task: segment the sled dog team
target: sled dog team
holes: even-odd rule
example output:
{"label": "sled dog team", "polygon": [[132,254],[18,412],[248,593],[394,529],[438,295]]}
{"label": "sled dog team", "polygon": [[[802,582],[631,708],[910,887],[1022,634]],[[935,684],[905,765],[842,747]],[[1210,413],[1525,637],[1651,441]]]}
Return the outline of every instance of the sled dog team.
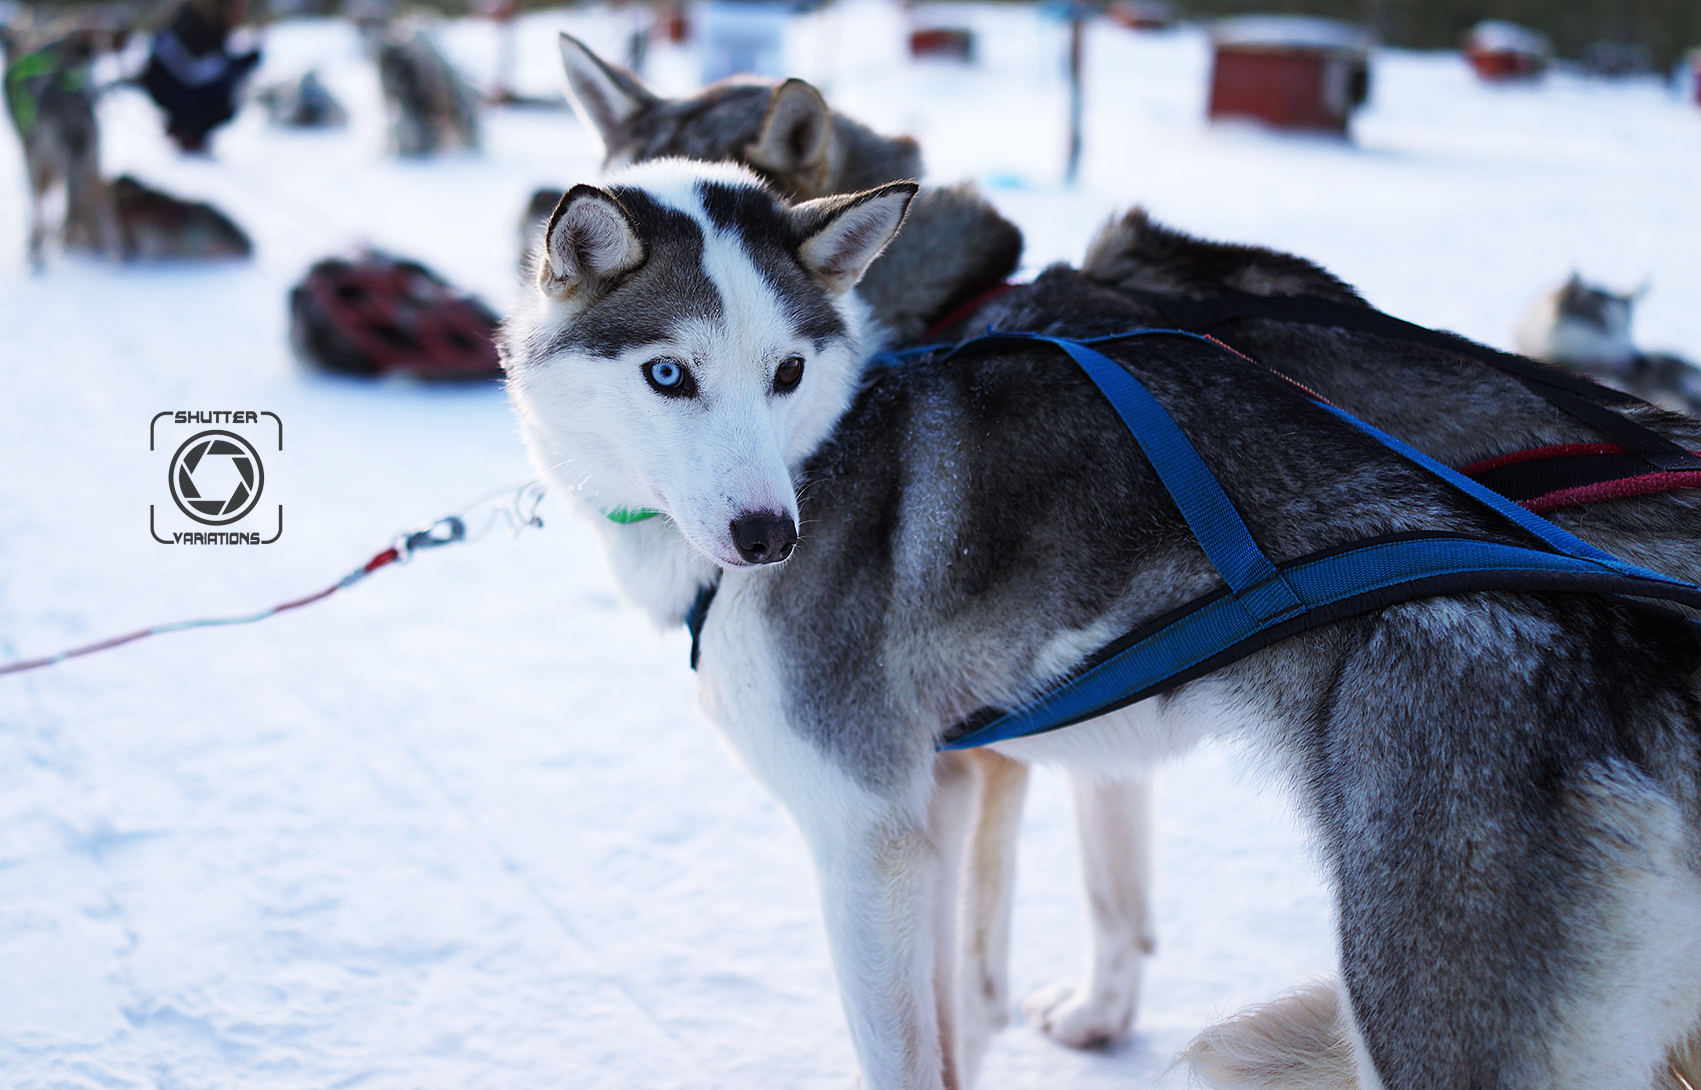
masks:
{"label": "sled dog team", "polygon": [[[1561,538],[1689,585],[1701,570],[1701,421],[1560,380],[1534,363],[1386,321],[1344,283],[1296,256],[1190,239],[1134,212],[1102,230],[1083,262],[1010,287],[1021,236],[968,188],[920,189],[918,151],[833,113],[808,84],[728,84],[670,102],[564,37],[568,84],[580,114],[605,140],[609,176],[567,189],[536,236],[534,283],[502,334],[510,393],[535,465],[593,521],[620,585],[661,624],[692,627],[701,706],[795,819],[813,856],[832,958],[866,1088],[967,1088],[1010,1007],[1006,971],[1015,834],[1030,764],[1053,761],[1073,774],[1093,932],[1088,975],[1029,999],[1029,1016],[1066,1045],[1102,1044],[1128,1032],[1152,935],[1146,897],[1147,768],[1213,734],[1245,738],[1290,785],[1314,829],[1335,899],[1341,978],[1284,995],[1204,1032],[1186,1058],[1206,1084],[1245,1087],[1684,1087],[1701,1081],[1701,690],[1695,628],[1679,609],[1580,582],[1487,581],[1467,571],[1198,662],[1155,694],[1058,729],[958,751],[941,747],[1000,713],[1031,707],[1200,602],[1257,602],[1310,560],[1420,540],[1524,551]],[[1252,545],[1281,575],[1242,589],[1165,465],[1195,458]],[[1178,445],[1135,435],[1102,389],[1131,388],[1183,437]],[[972,341],[959,351],[876,356],[894,345]],[[1473,480],[1544,512],[1551,525],[1489,498]]]}

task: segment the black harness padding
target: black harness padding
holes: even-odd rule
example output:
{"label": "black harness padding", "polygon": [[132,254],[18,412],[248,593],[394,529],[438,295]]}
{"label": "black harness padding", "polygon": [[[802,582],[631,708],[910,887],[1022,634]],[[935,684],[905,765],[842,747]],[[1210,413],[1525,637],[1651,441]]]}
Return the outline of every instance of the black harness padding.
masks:
{"label": "black harness padding", "polygon": [[1635,477],[1647,472],[1643,458],[1626,453],[1583,453],[1579,454],[1561,454],[1493,468],[1461,470],[1479,483],[1512,500],[1522,502],[1552,493]]}
{"label": "black harness padding", "polygon": [[1640,399],[1531,359],[1482,345],[1452,333],[1434,330],[1402,320],[1370,307],[1307,296],[1266,296],[1230,291],[1205,299],[1189,299],[1137,289],[1115,287],[1118,292],[1160,313],[1179,329],[1201,332],[1233,320],[1252,318],[1340,328],[1419,343],[1478,360],[1518,379],[1531,391],[1617,443],[1642,462],[1664,472],[1701,471],[1701,457],[1605,407],[1610,404],[1630,406],[1647,404]]}
{"label": "black harness padding", "polygon": [[700,656],[700,637],[710,607],[718,591],[719,580],[718,575],[714,582],[702,585],[692,605],[687,612],[684,621],[691,639],[690,666],[692,670],[697,670]]}

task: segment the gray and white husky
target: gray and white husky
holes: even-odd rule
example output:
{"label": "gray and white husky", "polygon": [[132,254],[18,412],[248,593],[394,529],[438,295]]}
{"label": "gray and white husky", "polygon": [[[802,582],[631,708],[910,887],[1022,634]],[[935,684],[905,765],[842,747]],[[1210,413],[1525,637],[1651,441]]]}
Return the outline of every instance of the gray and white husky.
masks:
{"label": "gray and white husky", "polygon": [[[1007,343],[957,359],[863,372],[866,328],[852,285],[897,229],[915,187],[907,183],[790,206],[742,169],[662,161],[568,192],[549,221],[534,293],[507,325],[504,352],[514,403],[535,463],[599,525],[616,578],[659,622],[676,624],[719,579],[701,634],[700,703],[795,818],[815,859],[830,946],[865,1084],[872,1090],[962,1085],[952,910],[969,793],[956,755],[935,752],[942,731],[983,707],[1019,707],[1116,635],[1221,585],[1151,468],[1096,388],[1054,347]],[[1417,600],[1295,636],[1155,699],[1049,735],[998,744],[1008,755],[1091,771],[1143,766],[1215,732],[1236,731],[1262,749],[1313,818],[1336,894],[1342,968],[1341,1044],[1363,1087],[1651,1086],[1701,1016],[1701,708],[1674,627],[1604,597],[1485,592]],[[1442,529],[1521,544],[1520,533],[1330,415],[1278,377],[1195,341],[1146,339],[1106,349],[1177,417],[1269,553],[1284,560],[1375,534]],[[1064,268],[1005,298],[1001,326],[1080,337],[1142,325],[1127,297]]]}
{"label": "gray and white husky", "polygon": [[1554,362],[1590,375],[1607,384],[1666,407],[1701,416],[1701,368],[1669,353],[1646,353],[1637,348],[1630,333],[1634,306],[1647,289],[1646,285],[1631,293],[1619,293],[1584,281],[1576,272],[1558,289],[1538,302],[1516,329],[1518,350],[1526,355]]}

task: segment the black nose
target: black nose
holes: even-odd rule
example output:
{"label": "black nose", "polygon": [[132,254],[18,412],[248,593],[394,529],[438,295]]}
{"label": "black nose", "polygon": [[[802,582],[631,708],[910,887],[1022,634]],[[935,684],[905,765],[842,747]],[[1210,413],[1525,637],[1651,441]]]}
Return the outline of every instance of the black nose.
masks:
{"label": "black nose", "polygon": [[734,543],[741,557],[751,563],[759,564],[780,562],[787,558],[798,540],[796,527],[791,517],[770,512],[746,513],[731,522],[731,530]]}

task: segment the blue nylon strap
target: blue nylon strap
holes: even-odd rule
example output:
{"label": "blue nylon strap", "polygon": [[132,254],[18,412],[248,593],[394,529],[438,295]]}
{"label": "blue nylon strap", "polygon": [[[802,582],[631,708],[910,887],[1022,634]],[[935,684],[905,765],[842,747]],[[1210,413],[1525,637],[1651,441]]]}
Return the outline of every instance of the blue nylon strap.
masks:
{"label": "blue nylon strap", "polygon": [[[971,748],[1051,730],[1084,719],[1134,694],[1145,692],[1276,624],[1252,622],[1225,597],[1207,603],[1018,710],[1006,714],[971,733],[942,746],[945,750]],[[1626,565],[1602,565],[1589,559],[1548,553],[1511,545],[1463,539],[1441,538],[1381,543],[1292,566],[1283,573],[1310,611],[1371,592],[1434,577],[1474,573],[1591,576],[1619,573]],[[1665,598],[1664,585],[1688,589],[1688,604],[1701,606],[1701,589],[1648,572],[1657,586],[1648,587],[1650,595]]]}
{"label": "blue nylon strap", "polygon": [[[1222,347],[1197,334],[1175,330],[1143,330],[1076,341],[1037,334],[996,330],[951,349],[946,358],[980,341],[995,339],[1035,340],[1053,344],[1069,354],[1107,397],[1145,453],[1206,554],[1230,590],[1018,710],[1006,714],[941,748],[964,749],[1056,729],[1146,692],[1294,617],[1337,603],[1423,580],[1477,574],[1497,577],[1548,576],[1557,590],[1591,584],[1613,592],[1676,601],[1701,609],[1701,588],[1617,559],[1360,420],[1324,403],[1322,407],[1484,504],[1557,551],[1553,553],[1498,543],[1455,538],[1406,540],[1359,547],[1279,570],[1256,544],[1230,500],[1169,414],[1127,370],[1087,345],[1147,335],[1184,336]],[[937,351],[930,348],[882,356],[880,366],[900,363],[906,356]]]}
{"label": "blue nylon strap", "polygon": [[1116,362],[1082,343],[1037,334],[1032,338],[1057,345],[1076,361],[1110,401],[1148,458],[1209,560],[1250,615],[1258,621],[1276,621],[1300,611],[1304,605],[1259,546],[1215,477],[1171,417],[1138,380]]}

